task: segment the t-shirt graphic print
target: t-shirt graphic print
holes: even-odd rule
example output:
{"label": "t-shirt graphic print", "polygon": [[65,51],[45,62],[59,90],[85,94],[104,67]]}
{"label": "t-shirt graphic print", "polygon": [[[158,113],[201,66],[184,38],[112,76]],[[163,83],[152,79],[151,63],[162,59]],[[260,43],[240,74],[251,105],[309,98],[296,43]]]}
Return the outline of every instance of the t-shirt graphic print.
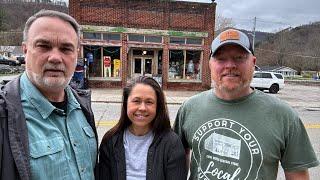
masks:
{"label": "t-shirt graphic print", "polygon": [[218,179],[239,180],[237,179],[246,180],[253,180],[258,178],[258,174],[262,164],[263,156],[260,144],[252,133],[243,125],[233,120],[220,118],[211,120],[201,125],[194,134],[192,140],[192,147],[198,147],[193,149],[192,155],[198,167],[198,175],[197,179],[201,180]]}

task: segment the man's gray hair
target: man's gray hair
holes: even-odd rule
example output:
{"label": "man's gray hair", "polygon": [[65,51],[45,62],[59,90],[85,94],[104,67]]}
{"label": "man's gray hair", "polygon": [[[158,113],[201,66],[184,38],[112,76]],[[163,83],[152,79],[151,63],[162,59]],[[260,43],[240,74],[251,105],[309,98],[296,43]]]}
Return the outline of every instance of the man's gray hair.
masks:
{"label": "man's gray hair", "polygon": [[[43,9],[41,10],[29,18],[25,24],[24,30],[23,33],[23,42],[26,42],[28,38],[28,33],[31,26],[38,18],[45,17],[55,17],[67,22],[72,26],[76,33],[78,38],[78,42],[79,44],[80,36],[80,29],[79,25],[74,18],[69,15],[58,11],[48,10]],[[54,24],[53,25],[54,27]]]}

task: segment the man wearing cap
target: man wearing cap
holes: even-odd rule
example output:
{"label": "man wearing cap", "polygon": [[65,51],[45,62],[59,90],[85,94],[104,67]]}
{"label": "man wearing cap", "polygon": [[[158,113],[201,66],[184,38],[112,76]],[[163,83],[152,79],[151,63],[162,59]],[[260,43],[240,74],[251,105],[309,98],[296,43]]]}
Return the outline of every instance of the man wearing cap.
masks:
{"label": "man wearing cap", "polygon": [[191,151],[190,180],[201,179],[245,179],[249,180],[260,179],[276,179],[280,161],[287,179],[309,180],[308,169],[319,164],[305,129],[297,113],[290,107],[278,99],[249,87],[252,79],[256,62],[256,58],[253,53],[249,39],[244,33],[233,29],[228,29],[217,36],[212,43],[209,65],[213,85],[213,89],[198,94],[183,103],[178,112],[174,127],[176,132],[181,138],[186,150],[188,158]]}

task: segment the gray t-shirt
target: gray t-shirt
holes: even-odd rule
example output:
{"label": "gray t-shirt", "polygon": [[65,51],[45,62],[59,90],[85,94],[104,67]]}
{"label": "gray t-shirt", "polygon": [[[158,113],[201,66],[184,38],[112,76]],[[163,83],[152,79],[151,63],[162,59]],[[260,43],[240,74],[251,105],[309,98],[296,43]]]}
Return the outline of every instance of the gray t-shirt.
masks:
{"label": "gray t-shirt", "polygon": [[150,130],[146,135],[140,136],[136,136],[132,134],[127,128],[124,133],[124,146],[125,150],[126,168],[126,174],[127,180],[144,180],[146,179],[147,157],[149,146],[150,146],[152,142],[154,137],[154,133]]}

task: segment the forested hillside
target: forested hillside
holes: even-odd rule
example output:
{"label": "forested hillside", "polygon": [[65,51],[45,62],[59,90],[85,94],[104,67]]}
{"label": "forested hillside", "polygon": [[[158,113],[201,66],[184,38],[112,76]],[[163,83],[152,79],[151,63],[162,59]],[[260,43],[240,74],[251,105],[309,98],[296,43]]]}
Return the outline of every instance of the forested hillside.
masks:
{"label": "forested hillside", "polygon": [[63,12],[68,12],[68,8],[65,6],[55,5],[47,3],[25,2],[0,2],[0,45],[11,45],[16,46],[21,44],[22,38],[22,32],[24,25],[24,24],[28,18],[29,17],[36,12],[37,12],[42,9],[48,9],[57,10]]}
{"label": "forested hillside", "polygon": [[255,50],[255,54],[257,57],[257,62],[258,66],[287,66],[293,68],[299,72],[303,70],[307,70],[320,71],[320,22],[300,26],[295,28],[289,28],[276,33],[269,36],[263,41],[257,44]]}

